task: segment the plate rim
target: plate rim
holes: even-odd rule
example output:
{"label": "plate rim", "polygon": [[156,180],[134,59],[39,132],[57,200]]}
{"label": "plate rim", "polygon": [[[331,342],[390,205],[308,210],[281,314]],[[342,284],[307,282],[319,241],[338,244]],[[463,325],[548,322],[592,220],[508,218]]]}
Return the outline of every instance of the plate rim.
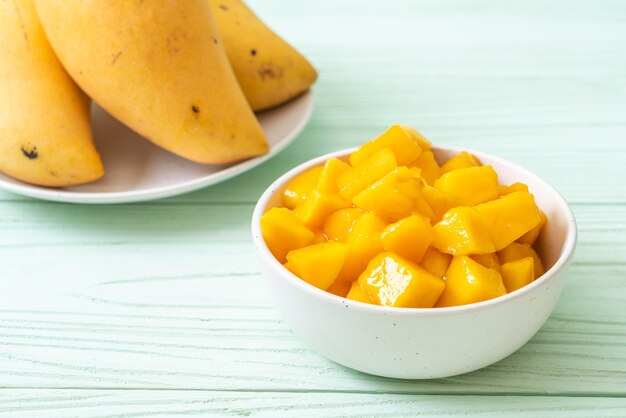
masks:
{"label": "plate rim", "polygon": [[[282,151],[295,140],[308,124],[312,116],[314,108],[314,97],[312,89],[304,93],[293,101],[307,97],[309,104],[305,108],[303,116],[293,128],[276,146],[271,148],[267,154],[240,162],[217,172],[198,178],[186,181],[179,184],[152,188],[140,191],[96,192],[77,192],[60,189],[51,189],[20,182],[20,184],[10,183],[0,177],[0,189],[9,192],[37,199],[56,202],[99,205],[106,204],[119,204],[152,201],[180,195],[194,191],[220,183],[252,169],[272,158]],[[282,105],[288,105],[288,102]]]}

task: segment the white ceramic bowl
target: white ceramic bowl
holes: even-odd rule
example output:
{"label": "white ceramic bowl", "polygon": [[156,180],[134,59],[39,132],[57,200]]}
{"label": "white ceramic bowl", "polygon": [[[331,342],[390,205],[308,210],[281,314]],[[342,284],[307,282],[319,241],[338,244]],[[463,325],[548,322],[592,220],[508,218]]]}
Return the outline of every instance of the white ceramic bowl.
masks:
{"label": "white ceramic bowl", "polygon": [[[492,165],[499,175],[502,185],[520,181],[528,185],[542,211],[547,215],[548,221],[538,240],[538,250],[547,270],[544,275],[527,286],[499,298],[465,306],[426,309],[381,307],[348,300],[319,289],[303,281],[284,268],[271,254],[262,237],[259,218],[270,208],[281,205],[281,195],[287,182],[300,173],[333,157],[344,158],[353,150],[344,150],[314,159],[291,170],[274,182],[262,195],[255,209],[252,220],[252,231],[254,243],[261,260],[262,269],[270,291],[285,320],[297,335],[318,352],[335,362],[360,371],[380,376],[410,379],[440,378],[469,372],[497,362],[516,351],[536,333],[552,312],[562,291],[567,268],[571,262],[575,247],[577,234],[575,219],[566,201],[556,190],[538,176],[518,166],[497,157],[473,151],[484,163]],[[443,161],[462,150],[449,147],[437,147],[433,150],[438,161]]]}

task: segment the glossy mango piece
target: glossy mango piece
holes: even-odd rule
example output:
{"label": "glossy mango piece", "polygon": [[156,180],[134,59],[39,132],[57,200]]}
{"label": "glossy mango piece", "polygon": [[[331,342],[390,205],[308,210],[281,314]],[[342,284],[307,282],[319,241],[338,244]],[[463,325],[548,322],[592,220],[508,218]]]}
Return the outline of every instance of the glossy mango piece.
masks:
{"label": "glossy mango piece", "polygon": [[455,256],[452,261],[446,273],[445,288],[437,304],[437,307],[444,307],[464,305],[483,301],[498,297],[507,293],[501,275],[496,270],[486,267],[466,256]]}
{"label": "glossy mango piece", "polygon": [[470,153],[463,151],[451,158],[447,161],[441,166],[441,170],[442,174],[458,169],[474,167],[483,165],[477,157]]}
{"label": "glossy mango piece", "polygon": [[541,259],[533,248],[527,244],[513,243],[498,252],[499,261],[502,265],[506,263],[528,257],[533,258],[534,264],[533,263],[534,271],[534,279],[538,278],[544,274],[545,270]]}
{"label": "glossy mango piece", "polygon": [[330,287],[326,289],[326,291],[340,297],[346,297],[352,286],[352,282],[336,279]]}
{"label": "glossy mango piece", "polygon": [[491,165],[458,169],[448,172],[435,181],[434,187],[444,193],[449,197],[458,205],[471,206],[498,198],[499,187],[498,186],[498,176]]}
{"label": "glossy mango piece", "polygon": [[260,220],[262,232],[265,242],[271,252],[281,263],[285,262],[287,253],[292,250],[306,246],[314,240],[315,234],[300,221],[293,212],[286,208],[272,208],[263,215]]}
{"label": "glossy mango piece", "polygon": [[297,276],[298,275],[293,265],[288,262],[285,262],[283,265],[285,268],[293,274]]}
{"label": "glossy mango piece", "polygon": [[416,263],[420,262],[425,252],[428,248],[434,237],[434,233],[431,225],[429,219],[419,215],[412,215],[387,226],[381,233],[381,239],[384,250],[393,252]]}
{"label": "glossy mango piece", "polygon": [[540,223],[528,232],[520,237],[517,241],[519,243],[533,245],[536,241],[542,229],[547,222],[547,218],[545,214],[540,210],[539,211],[540,219]]}
{"label": "glossy mango piece", "polygon": [[432,151],[425,151],[420,154],[418,158],[409,165],[412,167],[418,167],[421,171],[421,175],[424,179],[429,185],[433,185],[436,180],[440,177],[442,173],[440,167],[436,161],[434,155]]}
{"label": "glossy mango piece", "polygon": [[348,252],[348,245],[344,243],[334,242],[326,242],[304,247],[290,251],[286,257],[294,273],[303,280],[316,287],[325,290],[331,286],[337,277],[342,268]]}
{"label": "glossy mango piece", "polygon": [[475,254],[470,256],[473,260],[488,268],[494,269],[499,272],[501,271],[501,267],[499,259],[497,253],[491,253],[489,254]]}
{"label": "glossy mango piece", "polygon": [[541,220],[538,208],[536,207],[533,196],[529,192],[520,191],[511,193],[494,200],[480,204],[474,207],[482,216],[488,228],[497,251],[501,250],[518,239],[538,225]]}
{"label": "glossy mango piece", "polygon": [[344,242],[346,241],[356,221],[364,212],[357,208],[345,208],[337,211],[328,216],[324,222],[323,231],[328,240],[332,240]]}
{"label": "glossy mango piece", "polygon": [[321,228],[328,216],[337,210],[349,207],[350,203],[337,194],[329,194],[323,193],[314,188],[307,195],[303,204],[297,208],[295,212],[299,219],[309,228]]}
{"label": "glossy mango piece", "polygon": [[519,182],[516,182],[510,185],[500,185],[499,188],[499,196],[502,196],[510,194],[514,192],[521,191],[529,192],[528,186],[524,184]]}
{"label": "glossy mango piece", "polygon": [[323,166],[318,166],[312,168],[297,176],[288,183],[287,183],[286,188],[283,193],[283,203],[287,208],[292,209],[304,203],[307,193],[315,187],[323,170]]}
{"label": "glossy mango piece", "polygon": [[403,166],[395,169],[370,186],[365,189],[355,196],[352,201],[358,208],[374,212],[388,222],[395,222],[412,214],[417,213],[430,218],[435,216],[422,191],[425,185],[418,168],[409,168]]}
{"label": "glossy mango piece", "polygon": [[403,125],[393,125],[385,132],[377,138],[364,144],[356,151],[350,155],[349,159],[352,166],[357,166],[382,149],[387,148],[392,151],[399,166],[403,166],[407,165],[416,159],[421,154],[424,141],[429,142],[416,131]]}
{"label": "glossy mango piece", "polygon": [[352,169],[339,175],[337,179],[337,186],[342,197],[349,201],[361,191],[372,184],[397,167],[397,165],[394,154],[389,148],[383,148],[352,168]]}
{"label": "glossy mango piece", "polygon": [[364,303],[373,304],[374,303],[367,293],[363,290],[358,281],[354,281],[351,285],[349,292],[347,294],[346,298],[352,300]]}
{"label": "glossy mango piece", "polygon": [[317,230],[313,230],[314,234],[314,238],[312,242],[312,244],[315,244],[324,242],[328,241],[327,237],[325,235],[322,231],[323,230],[315,229]]}
{"label": "glossy mango piece", "polygon": [[443,278],[450,264],[452,259],[452,255],[441,252],[430,246],[425,252],[420,263],[420,266],[431,273],[437,277]]}
{"label": "glossy mango piece", "polygon": [[384,252],[374,257],[369,263],[365,271],[359,276],[358,283],[374,302],[382,306],[414,308],[430,308],[434,306],[445,287],[444,281],[430,273],[418,265],[391,252]]}
{"label": "glossy mango piece", "polygon": [[456,206],[456,205],[449,196],[437,189],[429,185],[425,185],[422,192],[426,200],[432,209],[434,215],[431,219],[432,222],[438,222],[448,210]]}
{"label": "glossy mango piece", "polygon": [[454,255],[486,254],[495,252],[495,248],[490,235],[489,230],[480,213],[470,207],[461,206],[449,210],[438,223],[434,225],[433,230],[435,234],[432,246],[442,252]]}
{"label": "glossy mango piece", "polygon": [[534,261],[532,257],[527,257],[506,263],[501,266],[501,275],[507,292],[512,292],[527,285],[534,280]]}
{"label": "glossy mango piece", "polygon": [[323,193],[332,194],[336,194],[340,192],[337,186],[337,180],[339,176],[351,170],[350,165],[336,158],[332,158],[327,160],[323,167],[315,188]]}
{"label": "glossy mango piece", "polygon": [[355,223],[348,237],[347,242],[349,246],[349,251],[343,268],[340,274],[340,280],[352,281],[356,280],[366,267],[371,258],[377,254],[383,251],[381,239],[381,233],[387,225],[385,221],[373,213],[364,213]]}

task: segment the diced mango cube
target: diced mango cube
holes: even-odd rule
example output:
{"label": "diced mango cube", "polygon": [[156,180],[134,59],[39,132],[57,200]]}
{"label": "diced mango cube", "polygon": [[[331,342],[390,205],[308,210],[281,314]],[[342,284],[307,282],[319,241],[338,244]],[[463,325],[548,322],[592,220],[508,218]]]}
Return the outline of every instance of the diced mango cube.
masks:
{"label": "diced mango cube", "polygon": [[419,168],[421,171],[421,175],[429,185],[433,185],[435,181],[441,176],[441,169],[435,159],[434,155],[432,151],[423,151],[419,156],[410,166]]}
{"label": "diced mango cube", "polygon": [[337,178],[337,185],[341,196],[347,200],[351,201],[353,197],[389,172],[396,168],[397,164],[393,152],[388,148],[383,148],[346,172],[341,174]]}
{"label": "diced mango cube", "polygon": [[340,297],[346,297],[352,286],[352,282],[343,280],[337,278],[330,287],[326,289],[328,292]]}
{"label": "diced mango cube", "polygon": [[525,244],[533,245],[537,239],[542,229],[547,221],[546,215],[540,210],[539,211],[540,219],[540,223],[528,232],[519,238],[517,242]]}
{"label": "diced mango cube", "polygon": [[324,242],[328,241],[327,237],[325,235],[321,230],[316,229],[312,231],[314,232],[314,238],[312,242],[312,244],[315,244]]}
{"label": "diced mango cube", "polygon": [[337,179],[340,175],[353,169],[346,163],[336,158],[332,158],[327,160],[322,170],[317,183],[316,189],[323,193],[332,194],[336,194],[340,192],[337,186]]}
{"label": "diced mango cube", "polygon": [[420,215],[412,215],[397,222],[387,226],[381,234],[383,248],[387,251],[393,252],[416,263],[420,262],[425,252],[428,248],[434,237],[434,233],[431,225],[428,219]]}
{"label": "diced mango cube", "polygon": [[304,202],[295,212],[299,219],[309,228],[321,228],[328,215],[340,209],[346,208],[350,206],[349,202],[345,201],[342,197],[337,194],[328,194],[322,193],[315,188],[308,193]]}
{"label": "diced mango cube", "polygon": [[498,176],[491,165],[458,169],[448,172],[435,181],[434,187],[441,191],[451,198],[458,205],[464,205],[471,206],[494,199],[498,197]]}
{"label": "diced mango cube", "polygon": [[283,193],[283,202],[286,208],[292,209],[304,203],[307,193],[315,187],[323,170],[323,166],[318,166],[310,169],[292,179],[286,186],[286,188]]}
{"label": "diced mango cube", "polygon": [[432,146],[431,142],[422,134],[414,128],[408,125],[400,124],[399,126],[412,137],[413,140],[416,141],[423,151],[431,150]]}
{"label": "diced mango cube", "polygon": [[419,173],[419,168],[408,168],[403,166],[395,169],[370,186],[365,189],[353,198],[353,203],[361,209],[374,212],[389,222],[394,222],[414,213],[418,213],[430,218],[434,217],[433,211],[422,192],[425,184]]}
{"label": "diced mango cube", "polygon": [[432,247],[429,247],[424,254],[419,265],[437,277],[443,278],[450,264],[452,259],[452,255],[443,253]]}
{"label": "diced mango cube", "polygon": [[324,224],[323,230],[328,240],[332,240],[344,242],[346,241],[356,221],[363,213],[359,208],[345,208],[337,211],[328,216]]}
{"label": "diced mango cube", "polygon": [[481,161],[475,156],[473,154],[463,151],[454,156],[444,163],[441,167],[442,174],[458,169],[463,168],[467,168],[474,167],[482,165]]}
{"label": "diced mango cube", "polygon": [[527,285],[534,280],[534,261],[532,257],[527,257],[506,263],[501,266],[501,275],[507,292],[512,292]]}
{"label": "diced mango cube", "polygon": [[347,242],[349,245],[349,252],[340,275],[340,280],[352,281],[356,280],[366,267],[370,259],[377,254],[383,251],[382,243],[380,237],[381,233],[388,224],[374,213],[364,213],[355,223],[348,237]]}
{"label": "diced mango cube", "polygon": [[304,225],[296,216],[293,212],[286,208],[272,208],[263,215],[260,220],[262,232],[265,242],[271,252],[282,264],[286,259],[286,254],[291,250],[303,247],[311,243],[315,239],[315,234]]}
{"label": "diced mango cube", "polygon": [[499,188],[499,196],[502,196],[510,194],[514,192],[521,191],[529,192],[528,186],[524,184],[519,182],[516,182],[512,184],[507,186],[508,185],[500,185]]}
{"label": "diced mango cube", "polygon": [[501,264],[502,264],[528,257],[533,258],[534,264],[533,263],[534,271],[534,279],[536,279],[543,275],[545,271],[542,260],[531,246],[527,244],[511,243],[509,246],[498,252],[498,256]]}
{"label": "diced mango cube", "polygon": [[295,270],[294,266],[288,262],[285,262],[283,265],[285,268],[293,274],[297,276],[298,275],[296,271]]}
{"label": "diced mango cube", "polygon": [[399,166],[407,165],[416,159],[423,150],[413,132],[408,131],[404,125],[393,125],[384,133],[377,138],[366,143],[351,155],[349,159],[352,166],[357,166],[374,154],[384,148],[389,148],[393,153]]}
{"label": "diced mango cube", "polygon": [[435,234],[432,246],[443,252],[454,255],[485,254],[495,252],[495,248],[490,235],[489,230],[479,212],[469,207],[460,206],[449,210],[438,223],[434,225],[433,229]]}
{"label": "diced mango cube", "polygon": [[431,218],[431,222],[438,222],[448,210],[456,206],[452,199],[444,193],[437,189],[429,185],[425,185],[422,192],[426,200],[429,204],[432,209],[434,214],[434,218]]}
{"label": "diced mango cube", "polygon": [[365,303],[372,304],[374,303],[367,293],[363,290],[358,281],[352,282],[352,284],[348,293],[347,294],[346,298],[352,300]]}
{"label": "diced mango cube", "polygon": [[480,204],[474,207],[482,216],[488,228],[497,251],[501,250],[519,238],[539,224],[541,220],[538,209],[535,204],[533,196],[529,192],[520,191],[511,193],[494,200]]}
{"label": "diced mango cube", "polygon": [[444,307],[464,305],[483,301],[504,295],[506,291],[501,275],[496,270],[485,267],[467,256],[455,256],[452,261],[446,273],[445,284],[445,288],[437,304],[438,307]]}
{"label": "diced mango cube", "polygon": [[359,277],[358,282],[363,290],[370,296],[373,301],[382,306],[399,307],[429,308],[434,306],[445,287],[443,280],[433,275],[418,265],[391,252],[384,252],[374,257],[369,263],[366,269]]}
{"label": "diced mango cube", "polygon": [[340,272],[348,253],[348,245],[344,243],[334,242],[326,242],[305,247],[290,251],[286,256],[289,264],[300,278],[312,285],[324,290],[331,286]]}
{"label": "diced mango cube", "polygon": [[470,256],[473,260],[488,268],[490,268],[500,272],[501,268],[499,260],[497,253],[492,253],[488,254],[475,254]]}

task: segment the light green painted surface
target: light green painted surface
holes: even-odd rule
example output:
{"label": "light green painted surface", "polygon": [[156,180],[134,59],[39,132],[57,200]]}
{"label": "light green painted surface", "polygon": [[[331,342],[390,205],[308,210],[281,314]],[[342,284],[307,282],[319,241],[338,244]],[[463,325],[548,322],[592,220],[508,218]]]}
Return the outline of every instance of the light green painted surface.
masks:
{"label": "light green painted surface", "polygon": [[[258,0],[251,3],[262,16],[310,57],[320,70],[314,118],[298,141],[266,165],[216,187],[159,202],[121,206],[91,207],[46,203],[0,192],[0,416],[165,416],[170,414],[280,416],[439,416],[444,415],[626,417],[626,129],[626,3],[618,1],[393,1],[387,2]],[[449,379],[404,382],[367,376],[342,368],[316,355],[290,333],[271,304],[259,276],[248,227],[253,204],[265,187],[282,172],[311,157],[360,143],[395,122],[411,123],[437,143],[458,145],[494,153],[528,167],[555,185],[571,202],[580,226],[579,247],[565,291],[554,314],[534,339],[511,357],[478,372]]]}

